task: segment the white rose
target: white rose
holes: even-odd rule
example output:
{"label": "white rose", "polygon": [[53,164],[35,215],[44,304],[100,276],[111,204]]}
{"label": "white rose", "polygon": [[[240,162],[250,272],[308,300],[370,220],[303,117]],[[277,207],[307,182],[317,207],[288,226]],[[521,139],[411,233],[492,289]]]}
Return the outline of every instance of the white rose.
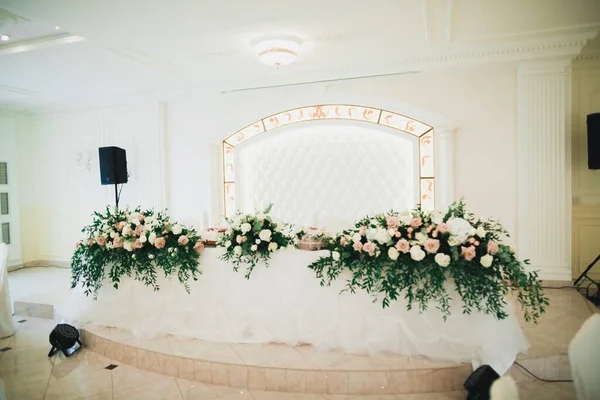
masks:
{"label": "white rose", "polygon": [[148,257],[150,259],[154,259],[154,255],[153,254],[149,254]]}
{"label": "white rose", "polygon": [[366,234],[367,240],[370,241],[374,241],[377,233],[377,229],[371,228],[369,229],[367,229]]}
{"label": "white rose", "polygon": [[139,239],[141,243],[146,243],[147,241],[148,240],[146,235],[144,234],[142,234]]}
{"label": "white rose", "polygon": [[233,252],[236,256],[240,256],[242,253],[242,247],[240,246],[235,246],[233,250]]}
{"label": "white rose", "polygon": [[420,261],[424,259],[426,255],[426,254],[422,249],[420,246],[416,245],[412,246],[410,250],[411,258],[416,261]]}
{"label": "white rose", "polygon": [[124,236],[129,236],[131,233],[131,228],[129,224],[128,224],[123,227],[122,234]]}
{"label": "white rose", "polygon": [[130,242],[124,242],[123,247],[128,251],[133,251],[132,243]]}
{"label": "white rose", "polygon": [[356,243],[360,242],[362,238],[360,234],[359,233],[355,233],[352,237],[352,241],[355,243]]}
{"label": "white rose", "polygon": [[450,236],[448,240],[448,244],[451,246],[457,246],[462,243],[456,236]]}
{"label": "white rose", "polygon": [[383,229],[378,229],[376,232],[375,236],[375,240],[381,244],[386,244],[390,242],[391,241],[391,237],[387,230]]}
{"label": "white rose", "polygon": [[417,232],[419,233],[416,233],[415,238],[420,245],[424,244],[428,237],[427,235],[421,232]]}
{"label": "white rose", "polygon": [[334,261],[338,261],[340,258],[340,253],[336,251],[333,251],[331,254]]}
{"label": "white rose", "polygon": [[268,251],[274,251],[278,248],[278,244],[276,242],[273,242],[269,243],[268,247]]}
{"label": "white rose", "polygon": [[437,225],[443,223],[443,218],[444,214],[440,211],[433,211],[430,216],[433,223]]}
{"label": "white rose", "polygon": [[388,250],[388,257],[392,260],[394,261],[398,259],[399,255],[399,251],[394,247],[390,247]]}
{"label": "white rose", "polygon": [[145,224],[146,225],[151,225],[153,223],[154,219],[152,216],[148,216],[147,218],[146,216],[144,220]]}
{"label": "white rose", "polygon": [[252,229],[252,227],[250,223],[243,223],[240,228],[243,234],[247,233],[248,232]]}
{"label": "white rose", "polygon": [[172,230],[173,234],[177,235],[181,234],[183,229],[181,225],[177,224],[175,224],[172,228]]}
{"label": "white rose", "polygon": [[272,232],[270,230],[266,229],[262,230],[261,230],[259,234],[259,238],[264,241],[270,241],[271,239]]}
{"label": "white rose", "polygon": [[229,248],[232,244],[232,242],[230,241],[226,241],[224,245],[225,245],[226,248]]}
{"label": "white rose", "polygon": [[251,251],[256,251],[257,249],[257,245],[252,245],[251,247]]}
{"label": "white rose", "polygon": [[154,245],[154,243],[157,238],[156,234],[153,232],[149,235],[148,242],[152,245]]}
{"label": "white rose", "polygon": [[464,219],[460,218],[451,218],[447,223],[450,231],[456,238],[461,244],[471,236],[475,234],[476,230],[469,222]]}
{"label": "white rose", "polygon": [[484,230],[483,226],[479,226],[476,230],[476,235],[483,239],[485,237],[486,233],[485,228]]}
{"label": "white rose", "polygon": [[489,254],[485,254],[487,255],[482,256],[480,260],[481,265],[486,268],[488,268],[492,265],[493,261],[493,256]]}
{"label": "white rose", "polygon": [[255,245],[256,243],[257,245],[261,243],[261,240],[260,239],[256,239],[255,241]]}
{"label": "white rose", "polygon": [[391,236],[389,237],[393,237],[394,236],[396,231],[394,229],[390,229],[386,232]]}
{"label": "white rose", "polygon": [[516,254],[517,253],[517,249],[516,246],[512,245],[511,246],[510,244],[509,249],[512,254]]}
{"label": "white rose", "polygon": [[116,235],[116,233],[115,232],[111,232],[110,235],[110,237],[114,239]]}
{"label": "white rose", "polygon": [[410,225],[412,219],[412,215],[409,213],[403,212],[405,213],[400,214],[399,217],[400,222],[404,225]]}
{"label": "white rose", "polygon": [[443,253],[437,253],[435,257],[435,261],[438,265],[442,267],[446,267],[450,264],[451,260],[450,256]]}

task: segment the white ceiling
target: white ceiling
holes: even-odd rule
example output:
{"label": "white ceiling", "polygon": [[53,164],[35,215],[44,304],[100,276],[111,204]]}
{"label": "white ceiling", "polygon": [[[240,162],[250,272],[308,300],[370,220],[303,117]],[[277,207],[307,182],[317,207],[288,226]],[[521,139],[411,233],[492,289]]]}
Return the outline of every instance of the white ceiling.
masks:
{"label": "white ceiling", "polygon": [[[545,57],[561,51],[567,56],[575,56],[587,39],[592,38],[600,28],[600,0],[327,0],[171,0],[0,0],[0,8],[13,14],[0,11],[0,33],[11,31],[15,41],[0,46],[0,108],[27,109],[109,104],[134,96],[165,96],[174,91],[200,89],[214,92],[269,85],[411,71],[469,62],[484,62]],[[260,64],[248,43],[256,36],[272,33],[295,34],[303,39],[304,46],[297,62],[279,70]]]}

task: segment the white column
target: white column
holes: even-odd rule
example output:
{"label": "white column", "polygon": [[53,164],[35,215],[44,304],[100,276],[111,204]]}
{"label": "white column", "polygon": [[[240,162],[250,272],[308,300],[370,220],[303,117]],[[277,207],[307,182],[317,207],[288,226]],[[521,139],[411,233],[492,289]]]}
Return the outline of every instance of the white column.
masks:
{"label": "white column", "polygon": [[531,269],[538,270],[541,278],[549,280],[571,280],[570,255],[571,238],[570,233],[570,173],[567,169],[567,155],[569,132],[568,115],[570,104],[570,60],[554,60],[523,65],[518,68],[518,114],[517,143],[518,205],[517,240],[518,254],[521,259],[531,259]]}
{"label": "white column", "polygon": [[446,207],[455,201],[456,155],[456,137],[457,127],[435,127],[434,131],[435,153],[435,167],[436,207]]}

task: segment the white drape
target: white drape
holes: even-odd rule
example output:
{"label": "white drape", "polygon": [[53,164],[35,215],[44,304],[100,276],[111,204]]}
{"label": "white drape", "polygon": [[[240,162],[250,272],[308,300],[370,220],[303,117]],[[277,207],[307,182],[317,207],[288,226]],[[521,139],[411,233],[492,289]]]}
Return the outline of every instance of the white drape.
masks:
{"label": "white drape", "polygon": [[0,338],[2,338],[13,335],[15,332],[12,315],[12,305],[10,296],[7,272],[7,268],[8,248],[4,243],[0,243]]}
{"label": "white drape", "polygon": [[327,252],[312,252],[296,250],[285,250],[274,253],[269,268],[258,265],[249,280],[245,280],[242,271],[234,273],[231,265],[219,260],[220,249],[207,249],[201,258],[201,268],[204,272],[197,282],[191,282],[191,294],[187,294],[180,282],[160,279],[161,290],[156,292],[140,283],[127,278],[123,280],[118,291],[107,284],[100,291],[97,302],[83,296],[80,287],[73,291],[70,300],[57,307],[57,311],[66,321],[77,324],[91,323],[128,329],[141,337],[151,337],[168,333],[183,337],[197,338],[215,342],[248,343],[278,342],[293,345],[309,343],[320,349],[340,349],[352,353],[366,353],[389,352],[408,355],[423,355],[431,358],[459,362],[471,362],[476,366],[489,363],[500,375],[507,371],[519,352],[526,350],[528,345],[517,320],[512,313],[506,320],[498,321],[492,316],[474,312],[470,315],[461,314],[461,297],[450,287],[452,315],[444,322],[440,312],[433,308],[421,314],[417,310],[407,311],[404,299],[383,310],[380,303],[373,303],[370,295],[362,292],[339,295],[345,283],[340,280],[330,287],[321,287],[312,270],[305,267]]}

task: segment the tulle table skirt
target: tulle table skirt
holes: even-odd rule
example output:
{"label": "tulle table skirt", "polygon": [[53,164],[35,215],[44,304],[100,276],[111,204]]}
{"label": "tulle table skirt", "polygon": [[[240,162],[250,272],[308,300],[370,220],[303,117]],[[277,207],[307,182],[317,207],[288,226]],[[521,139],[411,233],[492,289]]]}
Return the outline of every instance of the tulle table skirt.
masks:
{"label": "tulle table skirt", "polygon": [[82,288],[73,289],[69,301],[57,306],[57,313],[63,319],[76,325],[93,324],[118,327],[129,330],[142,339],[170,334],[185,338],[195,338],[215,342],[242,343],[282,343],[290,345],[311,344],[321,350],[336,349],[351,353],[370,353],[387,352],[406,355],[421,355],[440,360],[473,363],[474,367],[484,364],[490,365],[501,374],[507,371],[519,352],[525,351],[529,347],[511,305],[508,318],[499,321],[495,317],[474,311],[471,315],[462,315],[461,300],[449,282],[452,315],[444,321],[440,312],[432,306],[424,313],[406,310],[406,301],[402,299],[385,309],[368,294],[363,292],[339,294],[345,283],[341,278],[329,287],[321,287],[313,271],[306,266],[328,252],[318,251],[285,250],[274,253],[268,267],[257,265],[248,281],[244,278],[243,265],[236,274],[230,264],[219,260],[222,250],[209,248],[200,257],[200,268],[203,272],[196,281],[190,281],[191,294],[175,279],[159,278],[160,292],[129,278],[123,278],[118,291],[107,282],[98,293],[97,300],[85,296]]}

